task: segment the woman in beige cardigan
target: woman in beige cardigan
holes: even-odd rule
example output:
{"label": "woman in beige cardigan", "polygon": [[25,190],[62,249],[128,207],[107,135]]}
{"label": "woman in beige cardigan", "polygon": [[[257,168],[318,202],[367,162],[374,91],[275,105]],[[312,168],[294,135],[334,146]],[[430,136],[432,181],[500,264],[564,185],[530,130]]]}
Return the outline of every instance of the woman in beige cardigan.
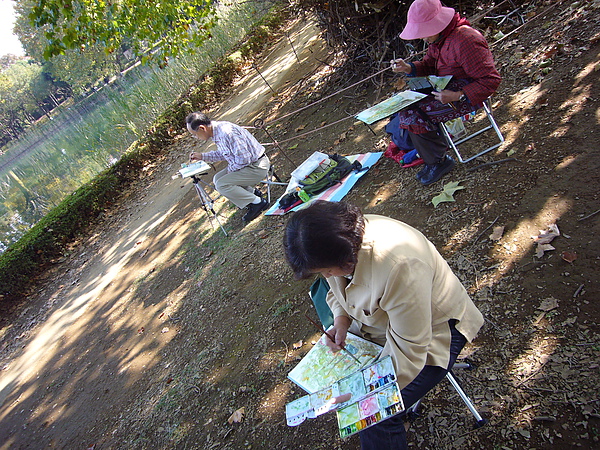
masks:
{"label": "woman in beige cardigan", "polygon": [[[483,317],[471,300],[463,286],[434,246],[419,231],[397,220],[377,215],[363,215],[357,207],[343,202],[325,202],[319,201],[293,215],[287,225],[284,238],[286,257],[297,278],[302,279],[317,274],[325,276],[331,288],[326,300],[333,313],[334,323],[330,333],[336,340],[327,344],[335,351],[343,347],[348,330],[384,346],[382,356],[392,355],[405,406],[411,406],[446,376],[466,342],[473,339],[483,323]],[[362,449],[404,449],[407,445],[402,416],[398,415],[362,431],[360,435]]]}

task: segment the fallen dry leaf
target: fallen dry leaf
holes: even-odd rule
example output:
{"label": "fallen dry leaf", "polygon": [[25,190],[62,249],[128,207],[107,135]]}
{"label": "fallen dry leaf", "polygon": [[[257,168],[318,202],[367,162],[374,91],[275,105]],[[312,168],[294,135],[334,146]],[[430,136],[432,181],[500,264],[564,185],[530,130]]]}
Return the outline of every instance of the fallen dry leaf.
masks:
{"label": "fallen dry leaf", "polygon": [[574,262],[577,258],[577,253],[573,251],[563,251],[561,254],[561,258],[565,261],[570,263]]}
{"label": "fallen dry leaf", "polygon": [[549,243],[556,237],[560,235],[559,229],[556,224],[549,225],[547,230],[540,230],[540,234],[537,236],[532,236],[532,238],[536,242],[540,244],[545,244]]}
{"label": "fallen dry leaf", "polygon": [[502,226],[497,226],[493,228],[493,231],[491,235],[489,236],[490,240],[495,241],[497,241],[501,239],[503,235],[504,229],[506,227]]}
{"label": "fallen dry leaf", "polygon": [[303,341],[301,340],[293,344],[293,349],[298,349],[302,347],[303,345]]}
{"label": "fallen dry leaf", "polygon": [[538,309],[544,311],[550,311],[558,307],[558,301],[556,298],[550,297],[548,298],[543,300]]}
{"label": "fallen dry leaf", "polygon": [[295,130],[297,132],[304,130],[306,127],[306,125],[302,125],[298,126]]}
{"label": "fallen dry leaf", "polygon": [[538,243],[536,250],[536,254],[535,256],[539,258],[543,256],[546,251],[554,250],[555,249],[552,245],[548,244],[546,244]]}
{"label": "fallen dry leaf", "polygon": [[440,194],[436,195],[432,200],[432,204],[436,207],[442,202],[454,202],[455,200],[453,196],[457,190],[465,189],[465,187],[459,185],[460,181],[455,182],[451,182],[444,185],[443,190]]}
{"label": "fallen dry leaf", "polygon": [[235,422],[236,423],[237,423],[241,422],[245,413],[245,408],[243,407],[234,412],[228,419],[228,423],[231,424]]}

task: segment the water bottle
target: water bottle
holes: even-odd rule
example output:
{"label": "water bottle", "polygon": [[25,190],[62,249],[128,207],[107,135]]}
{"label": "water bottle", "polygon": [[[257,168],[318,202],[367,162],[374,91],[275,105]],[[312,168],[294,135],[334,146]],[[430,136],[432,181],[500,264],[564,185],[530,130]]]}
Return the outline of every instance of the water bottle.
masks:
{"label": "water bottle", "polygon": [[304,202],[308,202],[310,200],[310,196],[302,189],[301,189],[299,190],[298,191],[298,195],[300,199]]}
{"label": "water bottle", "polygon": [[402,165],[411,163],[420,157],[416,149],[414,149],[403,155],[403,158],[398,162]]}

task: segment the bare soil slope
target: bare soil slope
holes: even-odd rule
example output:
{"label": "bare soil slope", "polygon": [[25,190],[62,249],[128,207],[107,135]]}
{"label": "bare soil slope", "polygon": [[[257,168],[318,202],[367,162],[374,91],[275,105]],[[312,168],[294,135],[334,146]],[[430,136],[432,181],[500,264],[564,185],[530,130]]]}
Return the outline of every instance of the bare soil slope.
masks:
{"label": "bare soil slope", "polygon": [[[280,252],[285,217],[262,217],[244,228],[240,213],[222,198],[215,203],[230,237],[225,237],[200,208],[189,179],[172,178],[190,150],[199,146],[182,129],[167,157],[148,166],[120,206],[107,214],[95,232],[39,280],[39,290],[1,332],[0,413],[0,448],[168,448],[271,449],[358,448],[358,438],[338,439],[332,413],[290,429],[285,423],[284,404],[303,393],[285,378],[317,336],[303,313],[311,310],[307,292],[311,281],[295,282]],[[424,188],[415,180],[416,169],[405,169],[384,157],[346,197],[367,212],[393,216],[422,230],[445,255],[487,319],[479,338],[463,352],[479,368],[458,374],[464,387],[490,424],[473,431],[473,418],[455,392],[444,382],[424,400],[421,416],[410,425],[409,438],[415,448],[599,448],[599,361],[600,227],[600,153],[598,146],[600,49],[599,2],[556,2],[557,6],[492,47],[504,81],[492,103],[507,142],[497,151],[457,168],[441,182]],[[237,83],[228,99],[211,111],[213,116],[250,126],[257,117],[265,119],[270,134],[282,142],[285,155],[274,146],[267,147],[282,177],[316,149],[350,154],[385,150],[389,141],[380,122],[371,131],[361,123],[343,119],[379,101],[379,91],[370,80],[344,90],[358,80],[336,74],[342,56],[330,53],[311,20],[304,18],[289,25],[289,40],[284,35]],[[561,231],[549,250],[537,258],[533,238],[553,224]],[[455,202],[432,206],[431,199],[451,180],[465,187],[454,195]],[[232,412],[243,408],[243,421],[227,423]],[[296,140],[298,135],[330,123],[334,125]],[[381,96],[393,92],[393,77],[389,76]],[[490,239],[495,227],[505,227],[499,240]],[[272,140],[262,130],[255,133],[264,143]],[[312,102],[339,91],[319,104]]]}

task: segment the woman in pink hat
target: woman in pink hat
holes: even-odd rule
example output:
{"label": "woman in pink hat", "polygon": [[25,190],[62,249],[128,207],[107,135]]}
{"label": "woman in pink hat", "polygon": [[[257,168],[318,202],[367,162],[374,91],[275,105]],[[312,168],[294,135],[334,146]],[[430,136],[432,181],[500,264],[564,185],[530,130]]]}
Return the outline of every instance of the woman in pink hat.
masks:
{"label": "woman in pink hat", "polygon": [[409,77],[430,75],[443,76],[451,75],[452,79],[446,88],[420,101],[415,108],[404,110],[399,113],[400,127],[408,131],[413,144],[424,161],[426,166],[417,174],[417,179],[425,186],[437,181],[454,167],[455,161],[446,154],[448,147],[446,141],[439,131],[438,124],[459,117],[482,107],[482,103],[498,88],[501,78],[495,67],[493,57],[484,37],[452,8],[442,6],[440,0],[415,0],[410,6],[407,17],[407,23],[400,36],[404,40],[423,39],[430,45],[423,60],[408,63],[401,59],[393,61],[395,72],[407,73]]}

